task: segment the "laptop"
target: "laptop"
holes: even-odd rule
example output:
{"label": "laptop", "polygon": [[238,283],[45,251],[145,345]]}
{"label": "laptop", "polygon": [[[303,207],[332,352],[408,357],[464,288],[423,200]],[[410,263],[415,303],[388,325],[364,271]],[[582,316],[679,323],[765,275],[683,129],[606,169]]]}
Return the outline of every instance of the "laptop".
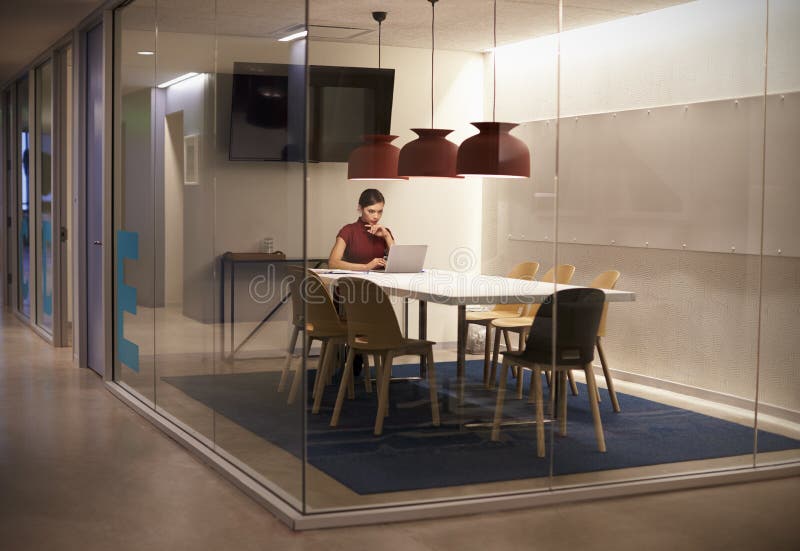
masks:
{"label": "laptop", "polygon": [[428,246],[426,245],[396,245],[390,247],[386,265],[384,270],[379,270],[384,273],[416,273],[422,271]]}

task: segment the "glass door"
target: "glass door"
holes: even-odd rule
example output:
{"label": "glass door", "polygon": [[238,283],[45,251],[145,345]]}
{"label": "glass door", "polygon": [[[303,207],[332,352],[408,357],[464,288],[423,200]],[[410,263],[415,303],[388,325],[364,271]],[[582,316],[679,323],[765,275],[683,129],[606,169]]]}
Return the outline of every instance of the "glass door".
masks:
{"label": "glass door", "polygon": [[50,335],[53,330],[53,314],[54,310],[53,297],[53,167],[53,61],[49,60],[36,68],[35,124],[36,136],[36,186],[35,201],[37,230],[38,236],[35,243],[36,257],[36,324]]}
{"label": "glass door", "polygon": [[16,152],[18,172],[17,183],[18,194],[17,209],[17,219],[19,224],[17,236],[18,241],[17,246],[18,255],[17,264],[17,309],[24,317],[30,317],[30,306],[31,302],[30,291],[31,260],[30,255],[30,211],[29,207],[30,187],[30,154],[29,149],[30,143],[29,120],[29,91],[28,78],[24,77],[16,83]]}

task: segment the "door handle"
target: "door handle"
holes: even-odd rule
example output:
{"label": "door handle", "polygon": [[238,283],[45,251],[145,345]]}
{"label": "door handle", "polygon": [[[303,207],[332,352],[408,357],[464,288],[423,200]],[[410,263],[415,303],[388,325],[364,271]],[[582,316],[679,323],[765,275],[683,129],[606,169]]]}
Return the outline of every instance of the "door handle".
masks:
{"label": "door handle", "polygon": [[93,241],[94,246],[95,245],[102,246],[102,242],[100,241]]}

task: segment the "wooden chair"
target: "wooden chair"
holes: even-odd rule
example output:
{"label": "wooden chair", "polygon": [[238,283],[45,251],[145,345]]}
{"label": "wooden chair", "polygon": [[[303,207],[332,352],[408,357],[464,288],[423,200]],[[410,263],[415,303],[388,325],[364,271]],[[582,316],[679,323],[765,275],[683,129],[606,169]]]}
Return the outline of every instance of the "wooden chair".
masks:
{"label": "wooden chair", "polygon": [[[322,346],[313,395],[314,399],[313,414],[318,412],[326,378],[335,355],[334,345],[345,343],[347,335],[346,323],[340,318],[326,286],[314,273],[299,266],[289,266],[289,291],[291,295],[293,312],[293,329],[287,352],[287,357],[278,387],[279,393],[284,390],[291,368],[291,364],[299,334],[305,330],[309,349],[314,339],[321,340]],[[297,362],[297,366],[287,400],[290,405],[295,401],[302,379],[302,362]],[[369,384],[369,376],[365,381]]]}
{"label": "wooden chair", "polygon": [[434,426],[440,425],[435,368],[431,341],[405,338],[402,334],[389,298],[381,288],[368,280],[357,278],[341,278],[338,283],[338,293],[343,299],[347,323],[347,342],[349,349],[330,426],[334,427],[338,425],[345,394],[353,375],[353,359],[356,353],[379,354],[381,359],[377,367],[378,407],[374,428],[374,435],[382,435],[384,419],[388,412],[390,379],[393,358],[402,355],[425,355],[427,359],[427,373],[430,392],[432,421]]}
{"label": "wooden chair", "polygon": [[[596,339],[596,345],[608,391],[610,396],[614,412],[620,412],[620,406],[614,388],[613,382],[601,343],[601,337],[605,337],[608,304],[607,301],[604,305]],[[609,270],[603,272],[594,278],[587,287],[599,289],[614,289],[621,274],[616,270]]]}
{"label": "wooden chair", "polygon": [[[516,318],[520,316],[524,309],[525,305],[519,304],[497,304],[490,311],[472,312],[467,312],[466,317],[467,326],[474,324],[486,327],[486,333],[484,347],[484,373],[483,378],[485,387],[489,389],[490,385],[489,369],[490,365],[490,349],[492,321],[498,319]],[[539,263],[535,262],[524,262],[516,265],[506,277],[511,278],[529,280],[533,280],[538,271]]]}
{"label": "wooden chair", "polygon": [[[489,386],[493,386],[496,379],[496,375],[499,352],[501,332],[504,337],[507,351],[512,349],[509,336],[510,332],[516,333],[521,347],[540,306],[539,304],[529,304],[521,316],[511,319],[499,319],[491,321],[491,325],[494,330],[494,339]],[[542,277],[540,282],[547,283],[569,284],[576,270],[575,266],[568,264],[561,264],[547,271]],[[522,396],[522,378],[518,376],[517,387],[518,398]]]}
{"label": "wooden chair", "polygon": [[[606,448],[597,397],[597,389],[592,367],[596,338],[605,300],[605,294],[600,289],[580,288],[559,291],[539,308],[531,326],[525,350],[504,352],[491,439],[499,440],[504,396],[508,371],[512,365],[518,366],[522,378],[522,368],[532,369],[531,401],[535,401],[537,441],[537,453],[540,458],[545,456],[542,372],[554,370],[555,388],[550,392],[552,405],[558,392],[558,411],[559,433],[565,437],[567,430],[567,417],[566,396],[567,372],[580,367],[585,372],[596,440],[599,452],[605,452]],[[555,321],[555,350],[553,349],[554,303],[556,312]]]}

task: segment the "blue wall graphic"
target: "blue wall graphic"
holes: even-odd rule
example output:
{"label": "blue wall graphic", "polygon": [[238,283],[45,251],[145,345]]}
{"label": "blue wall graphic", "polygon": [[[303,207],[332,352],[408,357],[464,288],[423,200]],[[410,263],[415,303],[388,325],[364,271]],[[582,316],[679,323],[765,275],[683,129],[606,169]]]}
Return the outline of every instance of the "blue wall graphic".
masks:
{"label": "blue wall graphic", "polygon": [[116,262],[116,286],[117,290],[116,313],[116,338],[117,344],[116,349],[118,361],[137,373],[139,372],[139,346],[124,338],[124,311],[135,315],[137,311],[137,289],[124,283],[124,258],[137,260],[139,256],[138,245],[138,233],[118,230],[117,235]]}

